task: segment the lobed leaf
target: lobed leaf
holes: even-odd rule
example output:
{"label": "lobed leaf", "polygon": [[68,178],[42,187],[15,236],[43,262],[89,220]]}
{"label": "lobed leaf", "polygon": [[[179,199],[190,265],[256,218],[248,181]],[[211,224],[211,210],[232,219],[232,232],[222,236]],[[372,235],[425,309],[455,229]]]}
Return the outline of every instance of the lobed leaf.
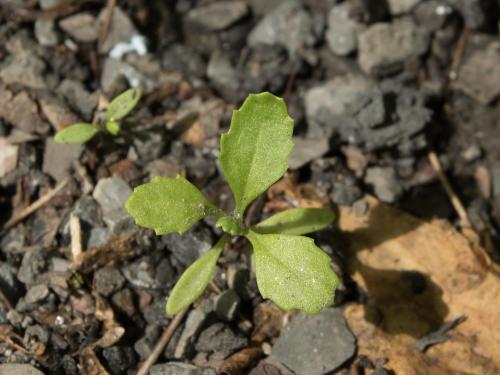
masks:
{"label": "lobed leaf", "polygon": [[215,271],[217,261],[229,237],[225,234],[216,244],[213,248],[199,258],[190,266],[184,272],[173,289],[171,294],[168,299],[166,309],[168,315],[174,315],[188,306],[193,302],[200,297],[212,278]]}
{"label": "lobed leaf", "polygon": [[130,113],[137,104],[140,99],[142,93],[141,89],[135,88],[133,89],[129,89],[113,99],[109,105],[106,113],[106,117],[107,121],[118,121],[125,117],[129,113]]}
{"label": "lobed leaf", "polygon": [[253,230],[261,234],[280,233],[280,234],[299,235],[305,234],[323,229],[328,226],[334,221],[335,215],[332,210],[324,208],[294,208],[276,214],[254,226]]}
{"label": "lobed leaf", "polygon": [[285,103],[282,99],[266,92],[258,94],[250,94],[244,102],[240,109],[234,111],[229,132],[222,135],[221,142],[221,150],[219,158],[222,170],[235,196],[236,211],[239,215],[243,215],[245,209],[249,203],[262,193],[285,173],[287,169],[287,159],[293,147],[292,139],[293,121],[288,115]]}
{"label": "lobed leaf", "polygon": [[80,144],[84,143],[88,141],[96,135],[99,131],[99,129],[93,125],[88,123],[78,123],[58,131],[54,139],[56,143],[65,144]]}
{"label": "lobed leaf", "polygon": [[204,217],[211,215],[220,216],[220,211],[208,201],[198,189],[182,176],[179,175],[175,178],[161,177],[159,176],[155,177],[152,182],[141,185],[135,188],[125,205],[126,209],[138,225],[152,229],[159,235],[175,232],[183,233],[199,220]]}
{"label": "lobed leaf", "polygon": [[330,257],[315,245],[313,240],[307,237],[278,234],[259,234],[250,230],[246,236],[252,244],[254,250],[257,284],[262,296],[271,300],[285,310],[300,309],[309,314],[315,314],[333,303],[334,292],[339,283],[338,278],[330,267]]}

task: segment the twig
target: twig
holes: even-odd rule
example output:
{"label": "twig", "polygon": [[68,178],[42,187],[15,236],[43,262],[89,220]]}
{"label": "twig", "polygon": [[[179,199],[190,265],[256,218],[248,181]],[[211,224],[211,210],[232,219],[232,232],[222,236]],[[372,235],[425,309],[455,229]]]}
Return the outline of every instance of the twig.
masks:
{"label": "twig", "polygon": [[222,365],[219,370],[218,375],[240,375],[244,369],[248,368],[252,363],[263,355],[263,351],[260,345],[256,345],[245,348],[229,357]]}
{"label": "twig", "polygon": [[112,23],[113,12],[116,5],[116,0],[107,0],[106,9],[106,16],[104,22],[100,31],[99,40],[99,49],[101,48],[107,37],[110,29],[111,21]]}
{"label": "twig", "polygon": [[466,211],[463,205],[458,197],[455,193],[445,174],[442,169],[441,165],[437,156],[432,150],[428,154],[428,158],[432,167],[436,173],[454,208],[461,221],[463,226],[470,228],[471,224]]}
{"label": "twig", "polygon": [[156,361],[173,335],[175,331],[178,327],[182,321],[188,310],[189,309],[184,309],[175,316],[163,333],[153,350],[137,372],[137,375],[147,375],[150,368]]}
{"label": "twig", "polygon": [[452,82],[457,78],[458,72],[459,67],[467,45],[468,40],[469,32],[468,28],[464,28],[460,36],[455,49],[452,56],[452,60],[450,66],[447,77],[446,90],[450,88]]}
{"label": "twig", "polygon": [[69,183],[69,178],[67,178],[62,181],[53,189],[44,195],[27,207],[7,221],[4,226],[4,229],[8,229],[24,219],[25,218],[33,213],[44,205],[48,202],[60,191]]}
{"label": "twig", "polygon": [[0,288],[0,302],[4,302],[3,303],[7,311],[9,311],[13,309],[13,307],[9,299],[8,298]]}
{"label": "twig", "polygon": [[74,214],[70,214],[70,225],[71,245],[72,263],[76,263],[80,258],[82,251],[81,225],[79,217]]}

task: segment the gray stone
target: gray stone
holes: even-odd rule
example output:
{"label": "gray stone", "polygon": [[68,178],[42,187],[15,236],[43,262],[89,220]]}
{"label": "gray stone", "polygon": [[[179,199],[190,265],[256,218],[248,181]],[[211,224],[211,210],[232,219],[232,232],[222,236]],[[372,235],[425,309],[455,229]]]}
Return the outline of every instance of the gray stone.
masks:
{"label": "gray stone", "polygon": [[156,159],[162,156],[166,144],[165,137],[165,133],[162,131],[154,131],[151,129],[145,134],[143,138],[135,137],[134,140],[134,146],[135,150],[143,162],[144,161],[148,161]]}
{"label": "gray stone", "polygon": [[101,78],[100,82],[103,93],[109,97],[113,97],[122,92],[126,90],[128,86],[123,70],[125,63],[119,60],[109,58],[104,61],[102,71]]}
{"label": "gray stone", "polygon": [[120,290],[112,295],[111,300],[113,306],[116,311],[122,314],[124,314],[131,318],[135,315],[136,311],[134,300],[134,296],[130,289],[125,288]]}
{"label": "gray stone", "polygon": [[318,39],[318,35],[316,31],[314,21],[310,14],[302,5],[299,1],[293,0],[284,2],[274,9],[263,18],[250,33],[248,37],[248,44],[252,47],[261,44],[274,45],[278,45],[282,46],[288,50],[290,54],[299,54],[308,48],[314,46]]}
{"label": "gray stone", "polygon": [[350,174],[344,174],[346,175],[336,176],[336,180],[332,184],[332,189],[330,193],[330,197],[333,202],[339,205],[351,206],[357,200],[362,197],[363,193],[356,180],[355,177]]}
{"label": "gray stone", "polygon": [[430,36],[427,30],[423,27],[415,25],[410,19],[398,19],[391,23],[378,23],[371,26],[361,33],[358,40],[358,62],[361,67],[367,74],[379,76],[393,74],[402,70],[406,62],[417,58],[428,50]]}
{"label": "gray stone", "polygon": [[69,79],[64,79],[58,87],[58,92],[61,93],[70,106],[81,115],[86,120],[91,122],[93,115],[98,103],[98,92],[91,94],[85,89],[81,81]]}
{"label": "gray stone", "polygon": [[157,253],[146,255],[124,266],[122,269],[123,274],[128,281],[134,286],[140,288],[153,289],[160,290],[169,288],[173,283],[176,275],[167,258],[163,258],[161,253]]}
{"label": "gray stone", "polygon": [[51,47],[57,45],[59,42],[59,35],[56,30],[54,21],[51,19],[40,18],[35,21],[34,28],[35,36],[39,44],[43,46]]}
{"label": "gray stone", "polygon": [[130,225],[132,220],[124,208],[125,203],[132,191],[128,184],[120,177],[111,177],[109,178],[104,178],[99,180],[94,190],[93,195],[94,199],[98,202],[101,207],[103,214],[103,220],[112,232],[116,233]]}
{"label": "gray stone", "polygon": [[[125,12],[120,7],[116,6],[113,9],[113,13],[107,36],[100,47],[100,53],[106,53],[117,44],[121,42],[127,43],[133,35],[138,34],[138,33],[133,23]],[[103,23],[106,22],[108,12],[106,7],[104,7],[98,16],[98,28],[102,27]]]}
{"label": "gray stone", "polygon": [[47,86],[44,78],[44,72],[47,64],[32,52],[28,51],[27,52],[8,57],[3,64],[0,65],[0,78],[6,85],[17,84],[36,89],[45,89]]}
{"label": "gray stone", "polygon": [[10,300],[15,301],[19,296],[20,286],[21,286],[16,277],[16,269],[10,265],[4,262],[0,262],[0,287],[5,296]]}
{"label": "gray stone", "polygon": [[94,275],[94,285],[98,293],[102,294],[102,295],[107,297],[118,290],[122,288],[125,283],[125,279],[118,269],[111,267],[103,267],[96,271]]}
{"label": "gray stone", "polygon": [[23,257],[20,267],[17,274],[17,278],[23,283],[27,285],[31,285],[35,284],[37,279],[39,275],[47,270],[48,266],[48,262],[44,253],[39,249],[35,249],[26,252]]}
{"label": "gray stone", "polygon": [[168,362],[170,363],[160,364],[152,366],[149,372],[149,375],[215,375],[216,371],[210,368],[200,368],[193,365],[183,363],[179,362]]}
{"label": "gray stone", "polygon": [[332,372],[352,357],[356,350],[355,338],[349,329],[339,309],[330,308],[314,316],[306,316],[302,314],[291,322],[281,333],[272,350],[271,356],[281,362],[297,374],[320,375]]}
{"label": "gray stone", "polygon": [[59,21],[59,27],[63,30],[68,34],[74,39],[81,42],[93,42],[97,40],[99,31],[97,22],[94,16],[89,13],[79,13],[65,18]]}
{"label": "gray stone", "polygon": [[26,364],[9,363],[7,364],[0,364],[0,374],[5,375],[43,375],[45,374],[41,371],[30,365]]}
{"label": "gray stone", "polygon": [[382,201],[389,203],[393,203],[400,197],[403,192],[403,187],[401,183],[398,179],[394,168],[390,167],[372,167],[367,169],[365,179],[365,183],[372,185],[376,196]]}
{"label": "gray stone", "polygon": [[103,349],[102,354],[105,360],[111,375],[117,375],[126,374],[130,368],[136,368],[136,357],[134,352],[132,348],[127,346],[114,346]]}
{"label": "gray stone", "polygon": [[90,248],[97,248],[102,246],[106,244],[111,238],[113,234],[109,228],[105,227],[96,227],[91,229],[87,243],[87,247]]}
{"label": "gray stone", "polygon": [[35,285],[29,288],[24,298],[25,302],[28,304],[34,304],[43,300],[48,297],[49,294],[49,290],[47,286],[48,285],[42,284],[38,285]]}
{"label": "gray stone", "polygon": [[196,343],[195,348],[197,352],[213,353],[217,352],[220,353],[222,357],[227,357],[238,350],[248,346],[248,339],[244,336],[235,332],[228,326],[222,323],[214,323],[204,330],[201,333]]}
{"label": "gray stone", "polygon": [[15,170],[18,163],[18,156],[19,146],[11,144],[6,138],[0,137],[0,178],[1,178],[7,175],[11,172]]}
{"label": "gray stone", "polygon": [[189,77],[193,76],[199,78],[201,78],[206,71],[205,63],[197,51],[190,47],[183,44],[172,44],[162,53],[161,62],[161,66],[166,70],[182,72],[185,75]]}
{"label": "gray stone", "polygon": [[324,137],[318,138],[313,138],[293,137],[294,147],[291,154],[288,159],[289,169],[297,169],[316,159],[320,157],[324,154],[329,151],[329,145],[328,138]]}
{"label": "gray stone", "polygon": [[166,313],[165,309],[166,305],[166,301],[165,298],[158,298],[155,302],[149,305],[143,310],[143,314],[144,318],[148,325],[158,325],[163,327],[168,325],[170,320]]}
{"label": "gray stone", "polygon": [[40,7],[45,10],[48,9],[61,5],[66,1],[64,0],[39,0]]}
{"label": "gray stone", "polygon": [[144,336],[139,339],[134,345],[134,349],[141,359],[144,360],[148,357],[153,350],[162,332],[161,326],[154,324],[146,326]]}
{"label": "gray stone", "polygon": [[216,315],[221,319],[228,322],[234,320],[239,310],[240,303],[240,299],[237,293],[232,289],[228,289],[223,292],[215,298],[214,307]]}
{"label": "gray stone", "polygon": [[79,217],[82,222],[92,227],[98,225],[102,223],[99,212],[99,204],[92,196],[86,195],[79,198],[75,203],[72,213],[73,214]]}
{"label": "gray stone", "polygon": [[448,0],[447,2],[454,7],[458,9],[464,19],[466,26],[470,29],[475,30],[483,28],[486,24],[488,19],[487,8],[483,5],[491,2],[479,0]]}
{"label": "gray stone", "polygon": [[354,52],[357,48],[357,42],[358,34],[365,28],[363,24],[354,18],[353,2],[345,2],[331,8],[328,18],[328,28],[325,35],[326,40],[332,52],[340,56],[344,56]]}
{"label": "gray stone", "polygon": [[447,19],[452,12],[453,14],[453,8],[449,5],[442,2],[444,1],[434,0],[427,0],[417,5],[414,10],[413,13],[418,24],[422,25],[431,31],[436,31],[442,27]]}
{"label": "gray stone", "polygon": [[238,294],[240,298],[246,301],[252,299],[252,292],[249,286],[251,278],[251,274],[248,268],[240,268],[233,265],[229,265],[227,272],[227,279],[228,287],[233,290]]}
{"label": "gray stone", "polygon": [[65,127],[81,121],[79,117],[74,114],[69,108],[65,101],[57,97],[47,94],[39,99],[39,104],[42,112],[55,130],[57,131]]}
{"label": "gray stone", "polygon": [[481,49],[475,52],[462,63],[458,74],[458,78],[454,84],[455,87],[461,90],[478,101],[483,104],[489,104],[500,95],[500,43],[495,42],[490,44],[487,48]]}
{"label": "gray stone", "polygon": [[47,123],[41,119],[38,113],[38,107],[35,101],[33,101],[25,91],[20,92],[19,94],[15,95],[10,91],[0,87],[0,95],[3,99],[0,103],[0,118],[11,124],[18,129],[27,133],[35,133],[43,134],[47,132],[50,128]]}
{"label": "gray stone", "polygon": [[392,15],[399,15],[410,12],[413,8],[419,4],[423,0],[387,0],[389,8],[390,11]]}
{"label": "gray stone", "polygon": [[191,228],[183,234],[173,233],[168,235],[162,236],[164,242],[172,253],[173,257],[179,262],[179,264],[186,267],[190,265],[203,254],[209,250],[213,244],[213,236],[210,230],[202,224],[200,223]]}
{"label": "gray stone", "polygon": [[52,137],[46,139],[43,161],[43,165],[42,168],[43,172],[53,177],[56,181],[60,181],[70,174],[73,163],[78,160],[83,150],[82,145],[62,144],[57,144]]}
{"label": "gray stone", "polygon": [[248,14],[248,5],[243,1],[218,1],[194,8],[187,13],[186,17],[186,21],[195,25],[205,30],[214,31],[222,30],[227,28],[244,17]]}
{"label": "gray stone", "polygon": [[210,311],[207,304],[204,304],[189,312],[184,328],[180,337],[177,343],[174,354],[174,358],[178,359],[182,359],[188,357],[192,352],[194,343],[206,322],[209,316]]}
{"label": "gray stone", "polygon": [[239,78],[236,70],[233,66],[230,60],[229,55],[220,50],[216,50],[211,54],[207,69],[207,76],[211,82],[224,97],[229,97],[237,95],[239,84]]}

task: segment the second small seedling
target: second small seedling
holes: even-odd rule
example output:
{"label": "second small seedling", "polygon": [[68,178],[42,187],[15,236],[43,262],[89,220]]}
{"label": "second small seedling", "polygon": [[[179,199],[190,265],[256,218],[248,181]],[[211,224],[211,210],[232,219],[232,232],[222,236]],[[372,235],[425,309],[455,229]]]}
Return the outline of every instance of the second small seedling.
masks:
{"label": "second small seedling", "polygon": [[94,136],[100,132],[105,131],[114,136],[118,135],[121,129],[121,121],[134,109],[141,97],[141,89],[129,89],[113,99],[110,103],[106,112],[104,124],[77,123],[58,131],[55,137],[55,142],[65,144],[81,144],[91,140]]}

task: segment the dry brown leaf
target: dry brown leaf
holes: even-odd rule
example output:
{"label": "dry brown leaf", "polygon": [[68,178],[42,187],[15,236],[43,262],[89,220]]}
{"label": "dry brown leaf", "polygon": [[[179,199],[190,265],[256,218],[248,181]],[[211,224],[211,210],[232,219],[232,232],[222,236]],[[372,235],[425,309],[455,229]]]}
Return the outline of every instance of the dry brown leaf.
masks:
{"label": "dry brown leaf", "polygon": [[125,333],[125,329],[116,322],[114,313],[112,309],[106,301],[102,297],[98,296],[96,298],[96,310],[95,315],[98,320],[103,321],[104,327],[104,335],[94,344],[102,348],[106,348],[111,346],[118,342]]}
{"label": "dry brown leaf", "polygon": [[81,374],[84,375],[109,375],[109,374],[100,362],[97,356],[94,351],[91,347],[85,347],[80,354],[80,358]]}
{"label": "dry brown leaf", "polygon": [[[489,270],[483,256],[484,251],[474,246],[448,223],[438,220],[424,222],[379,202],[372,198],[367,198],[370,207],[364,215],[358,216],[350,208],[342,208],[339,225],[348,238],[351,248],[348,258],[348,268],[353,278],[367,293],[368,301],[367,305],[351,305],[346,308],[345,316],[351,329],[358,339],[358,352],[373,359],[384,357],[389,359],[387,366],[399,374],[411,375],[430,374],[500,374],[500,324],[498,320],[500,309],[500,278]],[[424,354],[410,346],[416,340],[437,329],[444,323],[462,315],[467,319],[448,333],[449,341],[430,347]]]}

